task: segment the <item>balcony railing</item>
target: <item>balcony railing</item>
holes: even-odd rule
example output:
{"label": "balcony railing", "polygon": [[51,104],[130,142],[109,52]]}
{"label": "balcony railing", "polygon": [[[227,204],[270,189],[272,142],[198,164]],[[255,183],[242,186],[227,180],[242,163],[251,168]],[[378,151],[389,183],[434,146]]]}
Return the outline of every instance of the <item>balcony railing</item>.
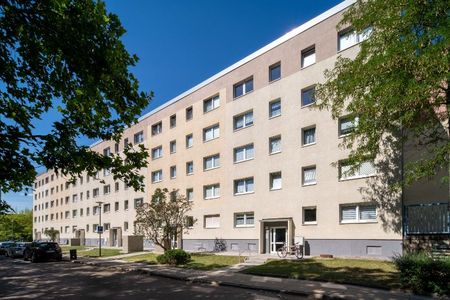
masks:
{"label": "balcony railing", "polygon": [[404,232],[406,235],[441,234],[450,234],[450,208],[449,203],[432,203],[428,204],[422,204],[408,205],[404,207]]}

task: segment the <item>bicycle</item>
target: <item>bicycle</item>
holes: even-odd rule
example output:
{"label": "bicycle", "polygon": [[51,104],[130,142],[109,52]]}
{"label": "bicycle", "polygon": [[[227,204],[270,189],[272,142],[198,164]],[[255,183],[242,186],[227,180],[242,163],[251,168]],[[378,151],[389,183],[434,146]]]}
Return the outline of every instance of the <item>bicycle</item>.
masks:
{"label": "bicycle", "polygon": [[289,247],[285,244],[277,250],[277,255],[281,258],[286,258],[288,254],[291,255],[295,255],[297,259],[302,259],[304,255],[303,246],[304,245],[298,244],[293,245]]}

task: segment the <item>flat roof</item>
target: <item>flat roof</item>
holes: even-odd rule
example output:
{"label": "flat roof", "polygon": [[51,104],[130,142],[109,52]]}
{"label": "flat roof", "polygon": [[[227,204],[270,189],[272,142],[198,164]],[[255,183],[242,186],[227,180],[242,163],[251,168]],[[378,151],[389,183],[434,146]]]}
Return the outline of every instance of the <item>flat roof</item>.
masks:
{"label": "flat roof", "polygon": [[[301,33],[320,23],[350,6],[356,2],[356,0],[346,0],[303,24],[295,28],[289,32],[265,46],[254,52],[230,66],[212,76],[188,90],[184,92],[147,113],[138,118],[138,122],[142,121],[154,114],[175,103],[221,77],[225,75],[267,52],[289,40]],[[101,140],[92,144],[90,148],[102,142]]]}

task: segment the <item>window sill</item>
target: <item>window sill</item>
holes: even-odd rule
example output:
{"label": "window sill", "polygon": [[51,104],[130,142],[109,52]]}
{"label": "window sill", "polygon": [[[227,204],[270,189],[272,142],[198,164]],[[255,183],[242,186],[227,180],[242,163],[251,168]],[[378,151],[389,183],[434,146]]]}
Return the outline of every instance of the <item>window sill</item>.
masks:
{"label": "window sill", "polygon": [[251,159],[246,159],[238,161],[235,161],[234,164],[244,163],[245,162],[253,160],[255,158],[249,158]]}
{"label": "window sill", "polygon": [[207,140],[203,140],[203,143],[206,143],[217,139],[221,137],[219,136],[217,137],[215,137]]}
{"label": "window sill", "polygon": [[312,226],[317,225],[317,221],[315,222],[305,222],[301,225],[306,226]]}
{"label": "window sill", "polygon": [[194,175],[193,171],[192,173],[187,173],[186,176],[190,176]]}
{"label": "window sill", "polygon": [[283,189],[281,188],[273,188],[269,189],[269,191],[278,191]]}
{"label": "window sill", "polygon": [[306,66],[302,66],[300,70],[304,70],[310,67],[315,65],[317,62],[315,62]]}
{"label": "window sill", "polygon": [[158,160],[159,159],[163,157],[161,156],[153,158],[152,157],[152,161]]}
{"label": "window sill", "polygon": [[178,178],[176,176],[174,177],[170,177],[171,180]]}
{"label": "window sill", "polygon": [[162,182],[162,180],[157,180],[159,181],[152,181],[152,184],[154,184]]}
{"label": "window sill", "polygon": [[269,116],[269,120],[275,119],[279,117],[281,117],[281,112],[280,114],[272,116]]}
{"label": "window sill", "polygon": [[221,227],[203,227],[206,229],[218,229]]}
{"label": "window sill", "polygon": [[252,225],[235,225],[235,228],[253,228],[256,226]]}
{"label": "window sill", "polygon": [[274,155],[279,154],[283,151],[275,151],[277,152],[272,152],[268,154],[270,155]]}
{"label": "window sill", "polygon": [[340,224],[374,224],[379,222],[376,220],[357,220],[353,221],[353,220],[351,221],[340,221]]}
{"label": "window sill", "polygon": [[249,94],[251,94],[254,90],[247,92],[239,96],[235,97],[233,97],[233,101],[241,98]]}
{"label": "window sill", "polygon": [[277,82],[281,80],[281,75],[280,77],[272,80],[269,80],[269,84],[271,84]]}
{"label": "window sill", "polygon": [[204,115],[216,110],[220,108],[220,105],[208,111],[204,111],[203,113]]}
{"label": "window sill", "polygon": [[254,194],[254,191],[250,191],[252,192],[246,192],[238,193],[234,193],[234,196],[239,196],[251,194]]}
{"label": "window sill", "polygon": [[240,128],[234,129],[233,128],[233,132],[238,132],[247,128],[255,126],[253,125],[255,124],[251,124]]}
{"label": "window sill", "polygon": [[194,147],[192,146],[186,146],[186,149],[190,149]]}
{"label": "window sill", "polygon": [[313,182],[309,183],[303,183],[302,186],[304,187],[317,185],[317,182]]}
{"label": "window sill", "polygon": [[371,175],[367,175],[354,177],[348,178],[340,178],[339,181],[340,182],[350,181],[355,180],[364,179],[372,177],[374,177],[377,175],[375,174]]}
{"label": "window sill", "polygon": [[316,145],[316,142],[312,142],[314,143],[304,144],[301,146],[304,148],[310,147]]}
{"label": "window sill", "polygon": [[220,166],[215,166],[217,167],[214,167],[202,170],[205,172],[213,170],[220,168]]}
{"label": "window sill", "polygon": [[215,196],[213,197],[207,197],[203,199],[205,200],[211,200],[220,198],[220,196]]}
{"label": "window sill", "polygon": [[364,41],[359,41],[361,42],[358,42],[355,44],[343,49],[339,49],[337,52],[337,54],[339,54],[358,45]]}
{"label": "window sill", "polygon": [[301,109],[310,107],[314,105],[315,105],[316,102],[311,103],[306,105],[301,105]]}

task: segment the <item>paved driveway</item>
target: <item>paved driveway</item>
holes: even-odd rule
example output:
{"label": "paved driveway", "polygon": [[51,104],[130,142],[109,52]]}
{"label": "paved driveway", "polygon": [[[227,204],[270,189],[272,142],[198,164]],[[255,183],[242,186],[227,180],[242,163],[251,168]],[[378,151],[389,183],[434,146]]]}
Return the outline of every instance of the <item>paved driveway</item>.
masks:
{"label": "paved driveway", "polygon": [[34,264],[18,259],[10,259],[0,255],[0,299],[82,299],[86,300],[103,298],[109,299],[217,299],[299,299],[293,296],[280,295],[237,288],[217,286],[193,284],[182,281],[129,272],[114,271],[102,268],[67,262],[46,262]]}

